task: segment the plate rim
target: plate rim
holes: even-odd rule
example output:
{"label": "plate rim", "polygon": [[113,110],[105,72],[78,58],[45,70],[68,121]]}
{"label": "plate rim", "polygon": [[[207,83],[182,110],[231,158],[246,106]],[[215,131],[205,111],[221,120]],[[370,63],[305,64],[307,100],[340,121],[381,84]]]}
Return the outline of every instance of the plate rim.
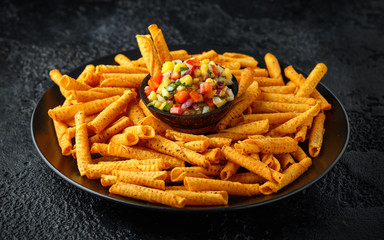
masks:
{"label": "plate rim", "polygon": [[[233,211],[261,206],[275,202],[291,196],[311,186],[324,176],[333,168],[343,155],[348,145],[350,137],[350,124],[347,112],[341,101],[337,97],[330,89],[320,82],[319,84],[327,90],[336,100],[342,110],[346,123],[346,138],[343,146],[336,158],[324,171],[311,181],[296,189],[283,195],[260,202],[253,203],[237,206],[228,206],[230,205],[205,208],[172,208],[167,206],[150,204],[146,202],[138,203],[130,202],[111,196],[100,193],[86,187],[66,176],[51,163],[43,154],[37,144],[33,126],[36,112],[46,94],[49,90],[58,86],[54,84],[44,92],[35,106],[32,113],[30,123],[30,129],[33,143],[40,156],[49,167],[50,168],[63,179],[73,185],[95,196],[126,206],[149,210],[180,212],[210,212]],[[71,71],[72,72],[88,64],[99,61],[104,58],[107,58],[116,55],[117,53],[105,55],[80,66]],[[209,48],[209,46],[173,45],[173,47],[177,47],[186,48],[190,47],[199,48]],[[228,46],[215,46],[221,48],[228,48],[232,49],[234,47]],[[121,52],[140,51],[137,49],[131,49]]]}

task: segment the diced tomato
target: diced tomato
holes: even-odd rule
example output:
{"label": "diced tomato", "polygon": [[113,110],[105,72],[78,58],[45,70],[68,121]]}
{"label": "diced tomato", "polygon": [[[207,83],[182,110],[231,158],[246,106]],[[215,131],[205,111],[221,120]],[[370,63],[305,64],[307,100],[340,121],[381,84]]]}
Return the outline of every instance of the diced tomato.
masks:
{"label": "diced tomato", "polygon": [[220,73],[218,69],[215,65],[210,65],[212,66],[212,70],[216,77],[217,76],[220,74]]}
{"label": "diced tomato", "polygon": [[156,72],[158,73],[155,73],[151,80],[159,85],[161,84],[163,77],[163,76],[160,72]]}
{"label": "diced tomato", "polygon": [[190,68],[192,75],[193,73],[196,68],[195,63],[191,60],[190,59],[185,62],[193,67]]}
{"label": "diced tomato", "polygon": [[200,84],[200,93],[204,94],[208,94],[208,93],[212,92],[212,83],[206,82],[204,82]]}
{"label": "diced tomato", "polygon": [[201,64],[199,60],[200,59],[195,58],[191,60],[194,64],[196,66],[200,66]]}
{"label": "diced tomato", "polygon": [[171,108],[170,109],[170,113],[173,114],[181,115],[182,114],[184,110],[179,107],[175,108],[173,107]]}
{"label": "diced tomato", "polygon": [[160,84],[158,84],[158,83],[151,80],[150,81],[149,79],[148,84],[152,89],[154,91],[156,91]]}
{"label": "diced tomato", "polygon": [[189,99],[190,98],[189,93],[189,91],[180,91],[178,92],[174,95],[175,102],[176,101],[180,103],[183,103]]}
{"label": "diced tomato", "polygon": [[195,103],[199,101],[200,97],[200,93],[199,95],[196,91],[191,91],[190,94],[189,94],[193,101],[194,103],[195,101]]}
{"label": "diced tomato", "polygon": [[210,107],[214,107],[215,106],[212,99],[208,98],[204,98],[204,102]]}
{"label": "diced tomato", "polygon": [[185,62],[190,65],[195,65],[193,61],[190,59]]}
{"label": "diced tomato", "polygon": [[176,80],[180,78],[181,76],[182,75],[178,72],[174,71],[171,73],[171,78],[172,80]]}
{"label": "diced tomato", "polygon": [[152,89],[153,88],[149,86],[144,90],[146,91],[144,91],[147,97],[148,97],[151,92],[156,90]]}

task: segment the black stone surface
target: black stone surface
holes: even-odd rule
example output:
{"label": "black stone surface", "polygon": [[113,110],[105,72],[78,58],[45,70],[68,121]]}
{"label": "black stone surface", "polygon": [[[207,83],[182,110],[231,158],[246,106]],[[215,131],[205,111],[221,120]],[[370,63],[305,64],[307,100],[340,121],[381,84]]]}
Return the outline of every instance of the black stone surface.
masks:
{"label": "black stone surface", "polygon": [[[30,2],[22,3],[6,0],[0,4],[0,207],[0,239],[125,239],[356,239],[383,239],[384,229],[384,140],[384,5],[382,1],[288,1],[281,4],[276,1],[107,1],[101,0]],[[236,46],[242,52],[273,53],[282,61],[309,72],[317,62],[324,62],[329,68],[327,75],[333,76],[322,81],[341,101],[347,110],[351,126],[351,138],[346,152],[338,163],[326,176],[306,190],[286,199],[261,207],[235,212],[184,215],[140,210],[111,203],[80,190],[63,180],[47,167],[34,148],[30,133],[30,120],[32,112],[39,99],[52,84],[48,74],[49,70],[57,68],[66,73],[87,62],[105,55],[138,48],[134,35],[146,33],[146,27],[155,22],[163,30],[168,44]]]}

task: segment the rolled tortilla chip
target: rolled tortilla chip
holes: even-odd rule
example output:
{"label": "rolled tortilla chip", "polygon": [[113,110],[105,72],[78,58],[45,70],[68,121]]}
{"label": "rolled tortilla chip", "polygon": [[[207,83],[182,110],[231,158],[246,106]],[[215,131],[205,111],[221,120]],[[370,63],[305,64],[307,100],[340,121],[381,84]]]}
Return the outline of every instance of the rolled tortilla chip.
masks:
{"label": "rolled tortilla chip", "polygon": [[323,137],[325,130],[324,126],[324,122],[326,117],[324,113],[322,112],[315,117],[309,138],[308,151],[311,157],[316,157],[319,155],[322,145],[323,141]]}
{"label": "rolled tortilla chip", "polygon": [[[97,112],[96,114],[92,114],[92,115],[85,116],[85,118],[84,122],[87,123],[88,123],[94,119],[98,114]],[[65,121],[66,124],[71,127],[75,127],[75,123],[74,119],[69,120]],[[75,133],[75,130],[73,135],[70,135],[71,138],[73,138]]]}
{"label": "rolled tortilla chip", "polygon": [[290,103],[274,102],[258,101],[254,101],[251,106],[252,108],[252,112],[255,113],[267,113],[288,112],[294,112],[301,113],[306,111],[311,108],[311,106],[306,104],[296,104]]}
{"label": "rolled tortilla chip", "polygon": [[261,120],[268,119],[270,125],[271,124],[281,124],[297,116],[297,114],[292,112],[289,112],[285,113],[271,113],[255,114],[243,115],[241,118],[243,119],[243,123],[247,123],[255,121],[259,121]]}
{"label": "rolled tortilla chip", "polygon": [[223,180],[227,180],[231,177],[236,174],[237,170],[241,166],[233,162],[229,161],[227,163],[220,173],[220,178]]}
{"label": "rolled tortilla chip", "polygon": [[118,62],[118,64],[123,66],[126,65],[130,65],[132,64],[130,59],[126,56],[123,54],[117,54],[114,59],[117,64]]}
{"label": "rolled tortilla chip", "polygon": [[[138,58],[140,59],[134,60],[131,61],[132,65],[136,66],[137,67],[146,67],[146,65],[145,61],[143,57]],[[148,34],[147,36],[149,36]]]}
{"label": "rolled tortilla chip", "polygon": [[245,139],[249,136],[246,134],[242,134],[227,132],[222,132],[220,133],[207,135],[210,139],[215,138],[226,138],[231,140],[232,141],[236,141],[244,139]]}
{"label": "rolled tortilla chip", "polygon": [[96,134],[89,138],[89,141],[91,145],[94,143],[99,143],[107,141],[110,138],[120,132],[124,129],[128,127],[133,125],[133,123],[128,117],[124,116],[122,117],[101,132],[97,134]]}
{"label": "rolled tortilla chip", "polygon": [[315,116],[319,113],[320,109],[320,104],[315,104],[317,105],[313,106],[305,112],[291,119],[279,126],[271,130],[272,132],[283,133],[287,134],[290,133],[295,133],[297,130],[297,128],[310,118]]}
{"label": "rolled tortilla chip", "polygon": [[292,165],[286,170],[283,172],[283,176],[280,183],[276,183],[269,181],[266,182],[260,186],[260,192],[265,195],[268,195],[276,192],[291,183],[295,180],[307,170],[312,163],[311,159],[310,158],[306,158],[299,162]]}
{"label": "rolled tortilla chip", "polygon": [[165,136],[167,138],[171,140],[175,140],[185,142],[196,141],[205,140],[209,140],[209,138],[203,135],[197,135],[184,133],[170,129],[166,129]]}
{"label": "rolled tortilla chip", "polygon": [[201,55],[197,57],[200,61],[204,59],[208,59],[213,60],[218,56],[217,52],[213,51],[215,50],[211,50],[207,52],[203,52]]}
{"label": "rolled tortilla chip", "polygon": [[320,102],[321,106],[321,109],[324,110],[330,110],[332,107],[330,103],[315,89],[311,94],[310,96]]}
{"label": "rolled tortilla chip", "polygon": [[270,168],[264,163],[253,158],[243,155],[231,147],[224,147],[223,146],[222,151],[228,161],[230,161],[236,163],[252,172],[259,175],[268,180],[271,181],[279,182],[281,180],[282,174]]}
{"label": "rolled tortilla chip", "polygon": [[114,143],[123,145],[127,146],[131,146],[135,145],[139,142],[139,138],[137,135],[130,133],[120,133],[122,134],[117,134],[113,136],[109,139],[109,142],[113,142]]}
{"label": "rolled tortilla chip", "polygon": [[240,67],[244,67],[244,68],[248,67],[253,68],[257,67],[258,61],[257,61],[252,57],[244,57],[240,58],[236,57],[237,58],[231,57],[230,57],[227,55],[219,55],[213,60],[218,63],[222,65],[223,65],[226,63],[236,63],[240,65]]}
{"label": "rolled tortilla chip", "polygon": [[260,194],[259,188],[259,184],[244,184],[237,182],[226,181],[213,179],[198,178],[190,177],[184,177],[184,186],[190,191],[226,191],[230,195],[248,196],[252,196]]}
{"label": "rolled tortilla chip", "polygon": [[301,84],[296,96],[303,97],[307,97],[311,95],[314,90],[315,90],[317,85],[327,72],[327,68],[325,64],[321,63],[320,63],[316,65],[316,66],[312,71],[305,81]]}
{"label": "rolled tortilla chip", "polygon": [[[125,65],[121,66],[111,65],[98,65],[96,68],[96,74],[98,74],[100,75],[104,73],[130,73],[128,74],[137,73],[148,73],[148,71],[146,68],[131,66],[133,65]],[[111,77],[106,77],[109,78],[113,78]]]}
{"label": "rolled tortilla chip", "polygon": [[126,161],[121,161],[111,162],[103,164],[88,164],[85,170],[86,175],[88,179],[97,179],[101,178],[102,175],[111,175],[114,169],[115,170],[138,171],[142,171],[137,166],[129,163],[130,159]]}
{"label": "rolled tortilla chip", "polygon": [[133,88],[128,88],[110,87],[96,87],[89,90],[91,92],[97,92],[107,94],[111,96],[115,96],[118,95],[120,96],[124,94],[124,92],[128,90],[135,91],[135,89]]}
{"label": "rolled tortilla chip", "polygon": [[95,66],[91,64],[90,64],[88,65],[87,65],[81,74],[80,74],[76,80],[79,82],[83,83],[92,87],[99,85],[99,76],[95,74]]}
{"label": "rolled tortilla chip", "polygon": [[62,74],[58,71],[60,70],[55,69],[53,70],[51,70],[49,74],[52,81],[58,85],[60,89],[61,94],[65,97],[67,98],[68,94],[69,94],[67,90],[61,85],[60,80],[62,78]]}
{"label": "rolled tortilla chip", "polygon": [[[102,174],[112,174],[114,169],[115,170],[122,170],[139,172],[140,171],[156,171],[162,168],[161,164],[162,165],[161,159],[157,159],[156,164],[151,165],[145,164],[140,164],[142,163],[146,163],[139,160],[133,159],[130,160],[119,161],[107,162],[100,162],[97,164],[88,164],[86,168],[86,174],[89,179],[96,179],[100,178]],[[158,162],[160,161],[161,163]]]}
{"label": "rolled tortilla chip", "polygon": [[113,185],[109,190],[112,193],[141,200],[146,200],[144,201],[155,203],[159,203],[173,207],[179,208],[183,208],[185,205],[186,199],[171,193],[164,191],[126,183],[121,182]]}
{"label": "rolled tortilla chip", "polygon": [[186,50],[176,50],[174,51],[170,51],[170,54],[172,58],[172,60],[181,60],[183,61],[188,59],[191,58],[191,57]]}
{"label": "rolled tortilla chip", "polygon": [[218,164],[223,157],[222,153],[220,149],[221,148],[215,148],[213,149],[208,149],[204,152],[202,153],[208,161],[212,164]]}
{"label": "rolled tortilla chip", "polygon": [[291,85],[281,86],[264,86],[260,87],[260,90],[263,92],[271,93],[288,94],[292,94],[294,93],[296,89],[296,85],[289,84]]}
{"label": "rolled tortilla chip", "polygon": [[[227,68],[231,70],[240,70],[241,66],[240,62],[236,61],[230,62],[219,62],[221,61],[217,62],[221,66],[224,68]],[[215,62],[217,61],[217,58],[214,58]]]}
{"label": "rolled tortilla chip", "polygon": [[67,75],[63,75],[59,82],[60,86],[67,90],[88,90],[92,88],[88,85],[75,80]]}
{"label": "rolled tortilla chip", "polygon": [[162,64],[161,63],[158,54],[155,49],[154,45],[150,37],[150,35],[136,35],[136,37],[141,54],[142,55],[148,70],[152,77],[157,72],[161,72],[161,68]]}
{"label": "rolled tortilla chip", "polygon": [[188,158],[179,145],[174,142],[167,139],[158,135],[155,135],[155,137],[150,139],[146,139],[143,141],[143,145],[147,147],[157,151],[177,158],[188,162]]}
{"label": "rolled tortilla chip", "polygon": [[126,108],[129,102],[136,97],[136,93],[128,90],[118,99],[103,110],[93,121],[89,123],[89,128],[93,130],[94,130],[95,133],[99,133],[105,129],[108,125],[116,119],[116,117],[120,115]]}
{"label": "rolled tortilla chip", "polygon": [[153,116],[153,115],[143,101],[140,99],[139,102],[139,106],[142,110],[145,115],[145,116],[149,117],[147,116]]}
{"label": "rolled tortilla chip", "polygon": [[231,120],[240,116],[254,100],[255,100],[259,93],[258,83],[257,82],[253,82],[247,89],[243,95],[234,102],[231,108],[227,114],[222,118],[216,126],[217,130],[220,131],[224,130],[230,123]]}
{"label": "rolled tortilla chip", "polygon": [[134,184],[138,185],[143,186],[151,187],[156,189],[165,190],[165,184],[164,180],[154,180],[152,177],[138,174],[136,174],[136,172],[120,170],[114,170],[113,175],[117,175],[118,182],[122,182]]}
{"label": "rolled tortilla chip", "polygon": [[123,158],[115,157],[107,156],[103,156],[98,158],[93,158],[92,160],[92,164],[96,164],[102,162],[108,162],[121,161],[122,159]]}
{"label": "rolled tortilla chip", "polygon": [[168,190],[186,190],[185,186],[183,185],[178,185],[176,186],[168,186],[164,187],[166,188],[166,192]]}
{"label": "rolled tortilla chip", "polygon": [[116,183],[117,183],[117,176],[104,174],[102,175],[101,176],[100,181],[102,186],[107,187],[107,186],[111,186]]}
{"label": "rolled tortilla chip", "polygon": [[297,161],[299,162],[306,158],[308,158],[307,154],[304,151],[299,145],[297,149],[295,152],[291,153],[292,157]]}
{"label": "rolled tortilla chip", "polygon": [[285,170],[291,166],[291,165],[295,164],[295,161],[292,156],[288,153],[284,153],[282,154],[277,154],[275,155],[278,160],[280,163],[282,169]]}
{"label": "rolled tortilla chip", "polygon": [[131,73],[133,74],[125,73],[103,73],[100,78],[101,79],[100,83],[100,87],[114,87],[135,88],[139,88],[143,79],[147,76],[147,74],[139,73]]}
{"label": "rolled tortilla chip", "polygon": [[262,69],[253,69],[254,71],[254,76],[257,77],[268,77],[269,75],[268,70],[264,68],[260,68]]}
{"label": "rolled tortilla chip", "polygon": [[172,129],[171,127],[163,122],[152,115],[150,116],[148,116],[140,120],[139,124],[142,125],[148,125],[153,127],[156,133],[157,134],[163,136],[165,135],[167,129]]}
{"label": "rolled tortilla chip", "polygon": [[228,201],[228,193],[225,191],[212,191],[198,192],[194,192],[183,190],[166,190],[166,191],[185,198],[186,200],[185,206],[186,205],[206,205],[204,206],[213,205],[227,205]]}
{"label": "rolled tortilla chip", "polygon": [[147,159],[158,158],[162,159],[165,163],[168,163],[170,168],[179,167],[183,167],[185,166],[185,162],[179,159],[172,157],[168,155],[159,153],[160,152],[153,151],[149,149],[137,147],[129,147],[118,144],[110,143],[107,146],[108,150],[108,154],[112,156],[127,158],[142,159]]}
{"label": "rolled tortilla chip", "polygon": [[240,53],[230,52],[226,52],[222,54],[224,56],[234,58],[250,58],[252,59],[253,57],[249,55]]}
{"label": "rolled tortilla chip", "polygon": [[161,64],[163,64],[167,61],[172,61],[172,57],[170,53],[167,45],[162,32],[161,29],[158,28],[156,24],[153,24],[148,27],[148,29],[152,37],[154,45],[157,51]]}
{"label": "rolled tortilla chip", "polygon": [[273,154],[260,153],[261,159],[261,161],[265,163],[269,167],[274,170],[279,172],[281,170],[281,166],[279,161],[273,156]]}
{"label": "rolled tortilla chip", "polygon": [[196,152],[202,153],[202,152],[206,151],[209,146],[209,141],[205,140],[196,140],[198,141],[193,141],[187,142],[183,144],[184,147]]}
{"label": "rolled tortilla chip", "polygon": [[239,84],[239,88],[237,96],[241,96],[245,91],[252,83],[254,81],[253,76],[254,76],[254,72],[253,69],[249,68],[244,68],[246,69],[242,70],[241,76],[241,80]]}
{"label": "rolled tortilla chip", "polygon": [[132,100],[128,106],[127,111],[127,116],[133,121],[135,125],[139,125],[141,119],[145,118],[145,115],[141,108],[136,100],[133,101]]}
{"label": "rolled tortilla chip", "polygon": [[205,168],[209,168],[211,165],[209,161],[205,158],[205,156],[198,153],[187,148],[183,147],[181,147],[182,152],[183,152],[186,157],[186,161],[194,165],[197,165]]}
{"label": "rolled tortilla chip", "polygon": [[312,125],[313,119],[313,117],[309,117],[311,118],[307,118],[307,119],[302,125],[297,128],[297,133],[296,131],[294,139],[299,142],[303,142],[305,141],[307,137],[307,133],[308,129],[310,129]]}
{"label": "rolled tortilla chip", "polygon": [[256,145],[252,139],[245,139],[247,140],[239,141],[234,144],[234,148],[239,151],[243,154],[257,153],[260,152],[260,148],[257,144]]}
{"label": "rolled tortilla chip", "polygon": [[264,58],[269,74],[272,77],[270,78],[275,78],[280,79],[281,83],[281,85],[284,85],[284,82],[282,77],[280,65],[277,59],[273,54],[269,53],[267,53]]}
{"label": "rolled tortilla chip", "polygon": [[125,128],[123,132],[124,133],[128,133],[136,135],[138,138],[143,139],[150,139],[155,137],[155,131],[153,127],[146,125],[140,126],[142,125],[136,125],[138,126],[133,126]]}
{"label": "rolled tortilla chip", "polygon": [[[303,84],[306,79],[300,74],[297,73],[294,68],[291,65],[285,68],[285,74],[291,81],[295,83],[296,86],[299,86]],[[311,94],[310,96],[321,102],[321,109],[324,110],[330,110],[331,108],[331,104],[329,104],[327,100],[315,89]]]}
{"label": "rolled tortilla chip", "polygon": [[256,121],[241,125],[235,127],[229,128],[222,130],[222,132],[228,132],[244,134],[254,135],[267,133],[269,129],[269,120],[267,119],[264,120]]}
{"label": "rolled tortilla chip", "polygon": [[81,176],[84,176],[86,173],[86,169],[87,165],[91,163],[91,158],[88,140],[88,136],[87,127],[86,123],[84,123],[84,113],[85,112],[81,111],[75,115],[76,129],[76,154],[78,170],[79,170]]}
{"label": "rolled tortilla chip", "polygon": [[227,181],[238,182],[246,184],[256,184],[256,183],[260,184],[266,182],[266,180],[260,176],[254,173],[250,172],[247,172],[243,173],[238,173],[230,177]]}
{"label": "rolled tortilla chip", "polygon": [[51,118],[58,121],[64,121],[73,119],[75,115],[78,111],[84,111],[85,116],[86,115],[91,115],[102,111],[103,110],[112,103],[116,101],[119,97],[118,96],[114,96],[109,98],[91,101],[83,103],[79,103],[74,105],[66,106],[59,106],[49,110],[48,113]]}
{"label": "rolled tortilla chip", "polygon": [[212,165],[208,168],[200,167],[196,166],[188,167],[177,167],[173,169],[172,170],[170,174],[170,178],[172,182],[174,182],[183,181],[186,176],[198,177],[203,178],[207,178],[207,176],[219,176],[223,168],[223,166],[219,165]]}
{"label": "rolled tortilla chip", "polygon": [[92,154],[101,154],[99,155],[107,157],[112,156],[108,154],[108,144],[100,143],[93,143],[91,147],[90,152]]}
{"label": "rolled tortilla chip", "polygon": [[266,138],[261,138],[251,139],[250,143],[254,143],[255,144],[260,148],[260,152],[265,153],[271,154],[288,153],[294,152],[297,150],[298,142],[295,140],[289,137],[277,137],[273,138],[269,137],[264,137]]}
{"label": "rolled tortilla chip", "polygon": [[262,96],[263,101],[278,102],[282,102],[299,104],[303,104],[312,105],[310,106],[316,105],[317,101],[315,99],[311,98],[302,97],[298,97],[292,94],[286,94],[268,93],[261,93],[261,98]]}
{"label": "rolled tortilla chip", "polygon": [[283,83],[281,78],[277,78],[263,77],[255,77],[254,76],[253,81],[257,81],[260,87],[280,86],[284,86],[284,83]]}
{"label": "rolled tortilla chip", "polygon": [[78,102],[85,102],[92,101],[98,99],[102,99],[110,97],[111,95],[104,93],[95,92],[89,91],[72,90],[70,90],[72,91],[69,91],[68,99],[71,100],[75,100]]}
{"label": "rolled tortilla chip", "polygon": [[[62,151],[62,154],[67,156],[71,154],[73,146],[72,145],[71,139],[67,134],[68,125],[66,123],[53,120],[56,136],[60,147]],[[64,106],[65,106],[69,105],[69,101],[66,100],[63,105]]]}

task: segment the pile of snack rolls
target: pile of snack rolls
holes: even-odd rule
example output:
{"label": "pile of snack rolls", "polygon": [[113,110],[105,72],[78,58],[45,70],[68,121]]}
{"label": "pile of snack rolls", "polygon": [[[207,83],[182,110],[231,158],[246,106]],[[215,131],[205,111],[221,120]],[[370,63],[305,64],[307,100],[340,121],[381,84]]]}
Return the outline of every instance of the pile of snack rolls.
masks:
{"label": "pile of snack rolls", "polygon": [[[331,109],[331,105],[315,88],[327,71],[327,67],[319,62],[307,77],[299,73],[291,66],[284,69],[284,73],[289,82],[285,83],[278,60],[273,54],[267,53],[264,58],[266,68],[260,68],[256,59],[246,54],[229,52],[219,54],[213,50],[197,54],[191,54],[184,50],[169,51],[162,32],[155,24],[148,27],[150,34],[136,36],[142,57],[135,60],[119,53],[115,58],[117,65],[87,65],[84,70],[76,79],[67,75],[62,75],[56,68],[50,72],[50,77],[58,86],[65,99],[63,104],[47,111],[53,121],[59,146],[63,155],[74,156],[67,161],[76,161],[80,175],[92,179],[99,180],[103,186],[108,187],[110,193],[158,204],[162,204],[177,208],[182,208],[189,205],[227,205],[231,195],[253,197],[260,194],[267,195],[275,193],[294,181],[312,165],[312,159],[318,156],[322,146],[324,131],[325,111]],[[142,80],[149,74],[153,75],[161,70],[162,64],[167,61],[192,59],[190,58],[208,59],[229,70],[239,81],[239,91],[228,113],[217,124],[200,129],[177,129],[154,117],[137,94]],[[308,146],[308,154],[297,144],[304,141]]]}

